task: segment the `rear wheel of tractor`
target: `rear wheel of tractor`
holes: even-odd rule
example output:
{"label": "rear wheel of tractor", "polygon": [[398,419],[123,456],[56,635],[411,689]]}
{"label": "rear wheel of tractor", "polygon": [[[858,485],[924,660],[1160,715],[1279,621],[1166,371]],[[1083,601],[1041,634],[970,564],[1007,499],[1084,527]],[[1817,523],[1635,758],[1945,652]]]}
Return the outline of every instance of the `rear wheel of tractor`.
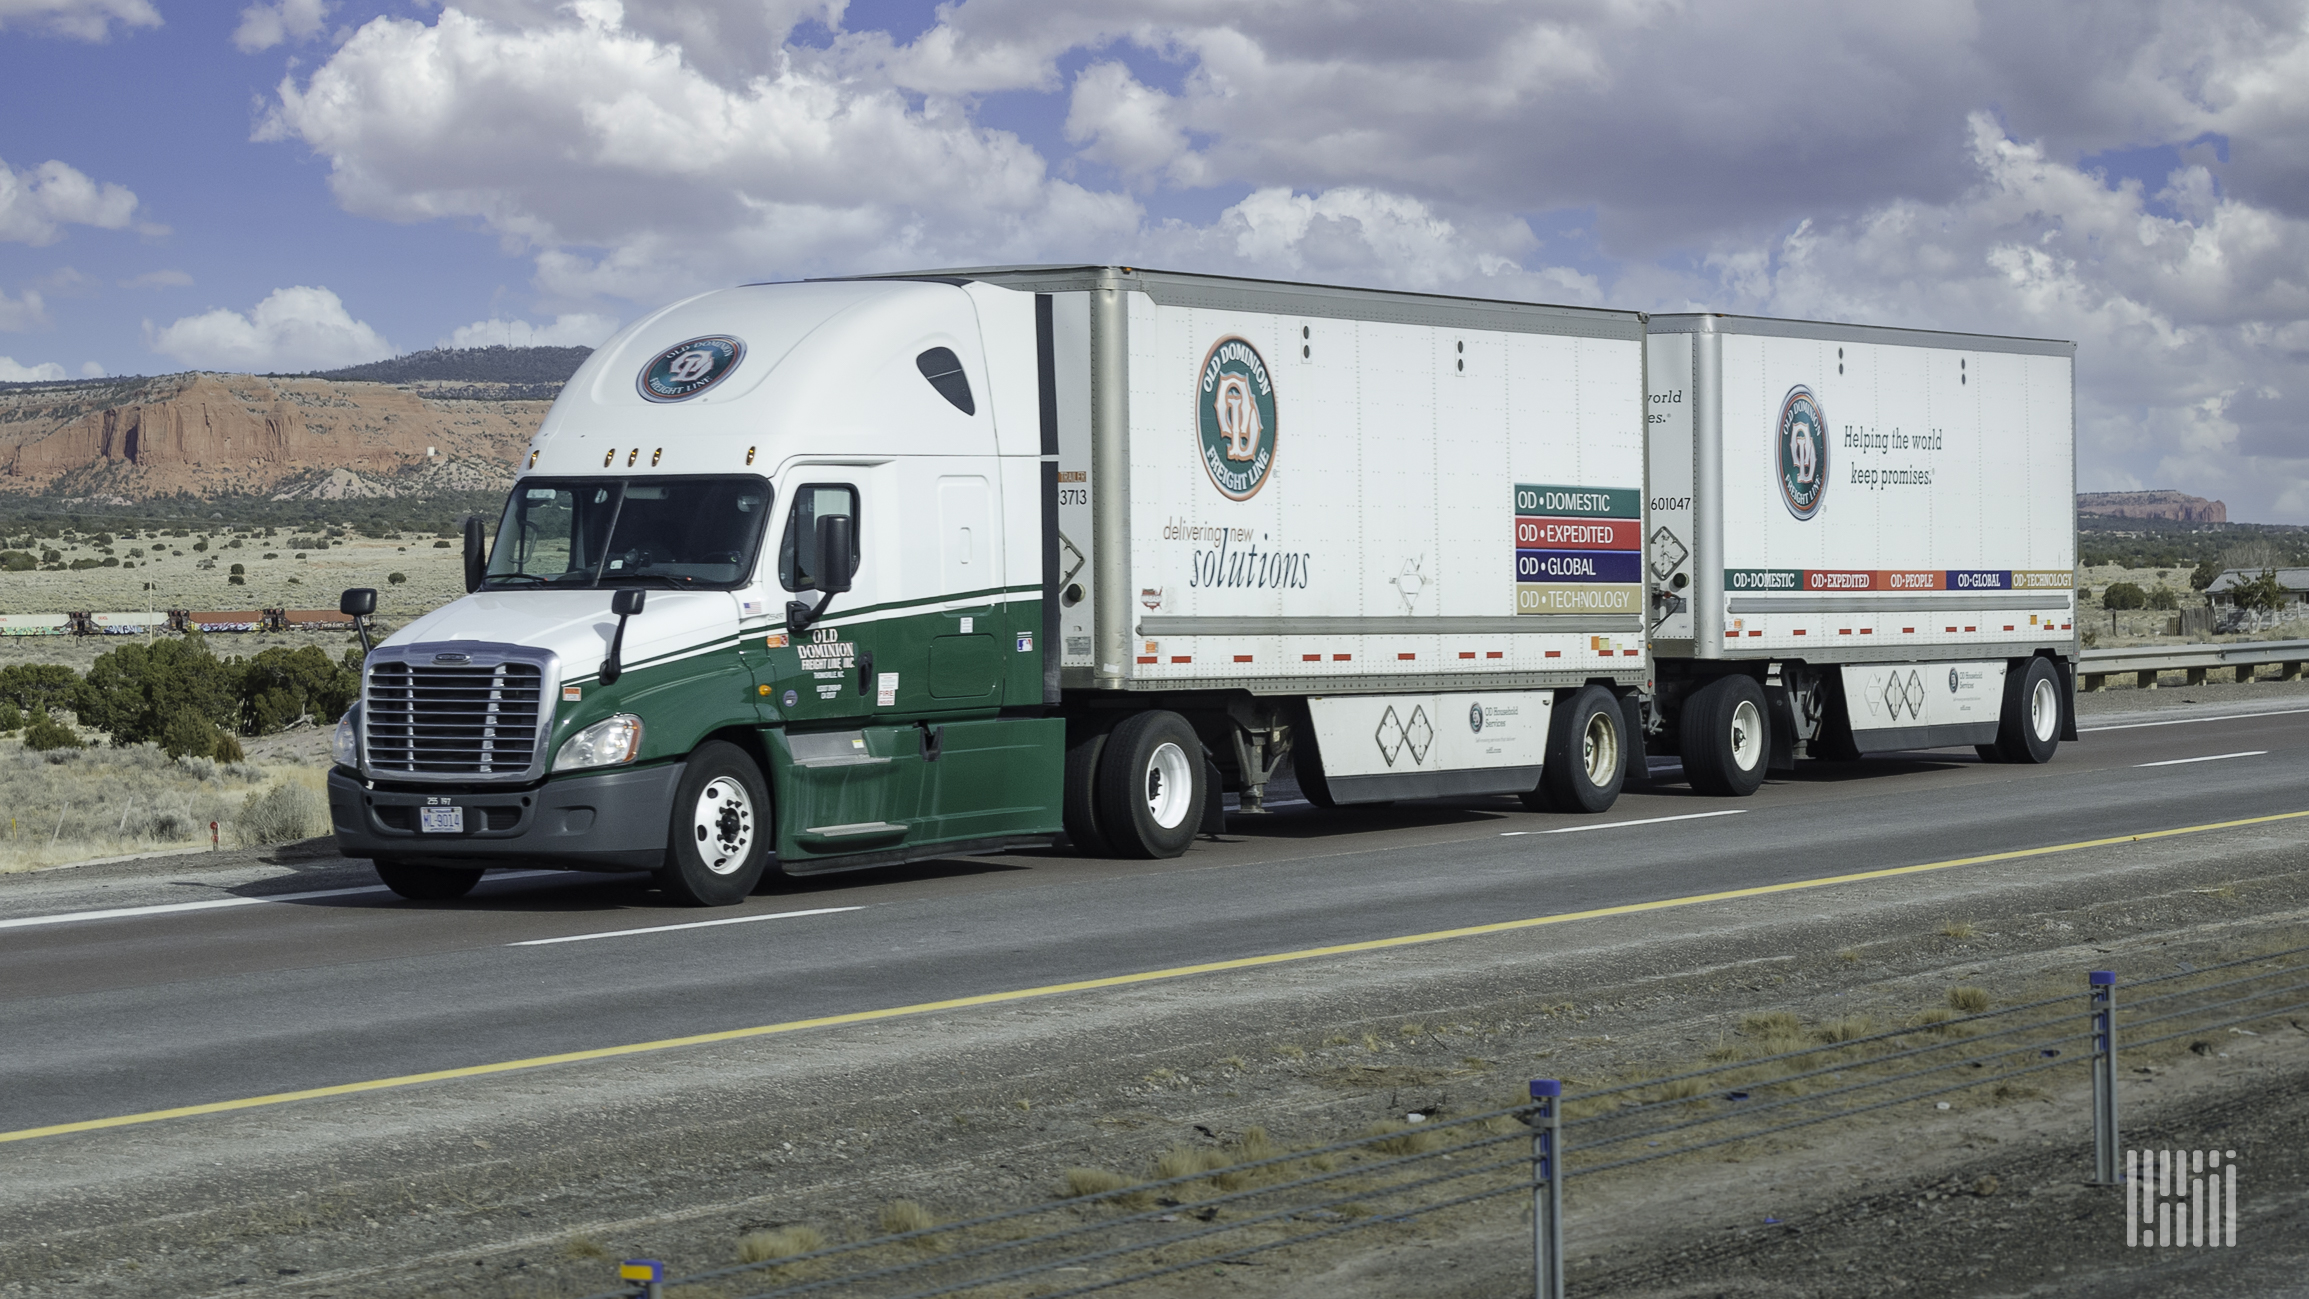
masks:
{"label": "rear wheel of tractor", "polygon": [[411,900],[440,901],[453,900],[464,896],[476,886],[484,872],[480,869],[458,869],[378,858],[373,864],[381,881],[396,894]]}
{"label": "rear wheel of tractor", "polygon": [[2002,762],[2029,765],[2047,763],[2058,749],[2062,707],[2059,674],[2046,658],[2030,658],[2023,670],[2007,673],[1996,749]]}
{"label": "rear wheel of tractor", "polygon": [[1115,855],[1099,822],[1097,803],[1097,771],[1110,734],[1104,725],[1087,724],[1070,736],[1065,760],[1062,797],[1062,824],[1077,854],[1089,857],[1108,857]]}
{"label": "rear wheel of tractor", "polygon": [[1622,715],[1617,698],[1601,686],[1589,685],[1575,692],[1553,708],[1538,787],[1521,795],[1523,803],[1536,810],[1576,813],[1600,813],[1612,807],[1624,786],[1627,764]]}
{"label": "rear wheel of tractor", "polygon": [[1694,789],[1704,793],[1731,796],[1750,796],[1765,780],[1771,742],[1764,697],[1756,681],[1745,675],[1725,675],[1694,692],[1683,704],[1680,737],[1685,775]]}
{"label": "rear wheel of tractor", "polygon": [[744,750],[722,741],[707,741],[691,753],[677,788],[671,819],[665,864],[655,873],[660,886],[673,898],[695,906],[726,906],[742,902],[759,882],[767,863],[770,832],[769,797],[758,766]]}
{"label": "rear wheel of tractor", "polygon": [[1133,858],[1167,858],[1181,855],[1191,843],[1202,821],[1205,800],[1213,795],[1207,786],[1202,746],[1192,727],[1178,714],[1152,710],[1127,717],[1111,731],[1098,764],[1096,782],[1098,824],[1116,855]]}

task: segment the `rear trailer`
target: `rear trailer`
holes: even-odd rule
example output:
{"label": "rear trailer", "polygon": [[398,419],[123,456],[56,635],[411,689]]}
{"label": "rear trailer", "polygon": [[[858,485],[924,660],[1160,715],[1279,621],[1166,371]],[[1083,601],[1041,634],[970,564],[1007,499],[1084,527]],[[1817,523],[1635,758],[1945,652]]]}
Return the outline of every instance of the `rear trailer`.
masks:
{"label": "rear trailer", "polygon": [[1695,786],[1742,795],[1800,758],[1844,759],[1893,750],[1973,745],[1985,760],[2042,763],[2074,729],[2073,686],[2076,655],[2073,343],[1714,315],[1666,315],[1649,318],[1650,627],[1663,746],[1678,751]]}
{"label": "rear trailer", "polygon": [[736,902],[768,868],[796,875],[1050,842],[1063,833],[1084,852],[1167,857],[1224,820],[1223,791],[1253,814],[1286,764],[1316,804],[1510,792],[1552,806],[1600,811],[1619,792],[1645,687],[1644,326],[1637,314],[1092,267],[986,269],[730,288],[652,311],[594,353],[561,393],[524,458],[493,542],[468,527],[467,596],[399,630],[368,656],[363,701],[339,732],[330,797],[341,847],[414,896],[454,896],[489,866],[539,862],[657,873],[669,891],[695,902]]}

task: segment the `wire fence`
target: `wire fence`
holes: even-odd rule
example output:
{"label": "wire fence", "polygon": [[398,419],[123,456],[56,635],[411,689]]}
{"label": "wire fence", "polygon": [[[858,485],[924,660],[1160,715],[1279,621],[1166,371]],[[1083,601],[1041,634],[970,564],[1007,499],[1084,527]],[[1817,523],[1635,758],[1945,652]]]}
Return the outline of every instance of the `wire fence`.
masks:
{"label": "wire fence", "polygon": [[676,1276],[652,1259],[627,1260],[619,1270],[626,1287],[591,1299],[659,1299],[668,1293],[734,1299],[819,1295],[848,1299],[926,1299],[949,1295],[1058,1299],[1149,1284],[1504,1198],[1529,1206],[1533,1231],[1533,1293],[1543,1299],[1562,1296],[1565,1185],[1636,1165],[1696,1156],[1814,1126],[1853,1121],[1901,1106],[1943,1109],[2042,1097],[2061,1070],[2089,1069],[2095,1086],[2080,1126],[2092,1132],[2096,1181],[2119,1183],[2116,1061],[2162,1047],[2213,1055],[2213,1035],[2309,1010],[2309,945],[2128,981],[2120,992],[2113,973],[2091,972],[2086,991],[1990,1008],[1984,993],[1952,988],[1949,1007],[1879,1030],[1857,1017],[1806,1027],[1788,1015],[1751,1016],[1702,1068],[1593,1089],[1536,1079],[1530,1102],[1467,1115],[1377,1125],[1359,1137],[1313,1148],[1284,1149],[1255,1128],[1224,1147],[1174,1147],[1155,1180],[1134,1183],[1096,1170],[1068,1170],[1067,1193],[1052,1200],[940,1224],[906,1202],[885,1208],[879,1233],[834,1243],[807,1229],[787,1228],[746,1238],[737,1264]]}

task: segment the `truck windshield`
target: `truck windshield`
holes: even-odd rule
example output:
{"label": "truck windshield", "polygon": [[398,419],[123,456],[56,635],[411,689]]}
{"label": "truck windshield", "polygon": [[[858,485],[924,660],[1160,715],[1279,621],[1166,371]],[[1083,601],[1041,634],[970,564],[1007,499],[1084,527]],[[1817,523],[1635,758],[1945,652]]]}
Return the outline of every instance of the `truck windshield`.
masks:
{"label": "truck windshield", "polygon": [[771,498],[771,487],[760,477],[732,477],[650,478],[523,479],[512,490],[490,557],[483,584],[494,589],[541,586],[564,588],[652,583],[682,588],[730,588],[750,578]]}

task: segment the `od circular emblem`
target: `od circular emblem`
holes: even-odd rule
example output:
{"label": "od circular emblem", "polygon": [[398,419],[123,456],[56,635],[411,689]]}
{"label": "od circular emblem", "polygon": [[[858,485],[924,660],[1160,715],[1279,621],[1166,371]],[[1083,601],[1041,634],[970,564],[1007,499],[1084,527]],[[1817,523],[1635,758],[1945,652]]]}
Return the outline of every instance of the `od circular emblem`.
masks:
{"label": "od circular emblem", "polygon": [[1469,720],[1471,731],[1480,735],[1484,725],[1484,713],[1480,703],[1470,704]]}
{"label": "od circular emblem", "polygon": [[653,402],[673,402],[693,397],[715,385],[732,372],[744,355],[744,344],[735,338],[724,336],[706,336],[679,343],[658,353],[641,372],[638,383],[641,395]]}
{"label": "od circular emblem", "polygon": [[1784,503],[1796,519],[1809,520],[1818,512],[1827,483],[1829,455],[1827,426],[1815,396],[1805,385],[1796,385],[1784,398],[1778,419],[1776,445],[1778,477]]}
{"label": "od circular emblem", "polygon": [[1202,462],[1217,489],[1231,500],[1246,500],[1258,492],[1272,472],[1277,428],[1276,406],[1271,377],[1265,362],[1251,342],[1231,335],[1214,344],[1201,366],[1197,391],[1197,421]]}

